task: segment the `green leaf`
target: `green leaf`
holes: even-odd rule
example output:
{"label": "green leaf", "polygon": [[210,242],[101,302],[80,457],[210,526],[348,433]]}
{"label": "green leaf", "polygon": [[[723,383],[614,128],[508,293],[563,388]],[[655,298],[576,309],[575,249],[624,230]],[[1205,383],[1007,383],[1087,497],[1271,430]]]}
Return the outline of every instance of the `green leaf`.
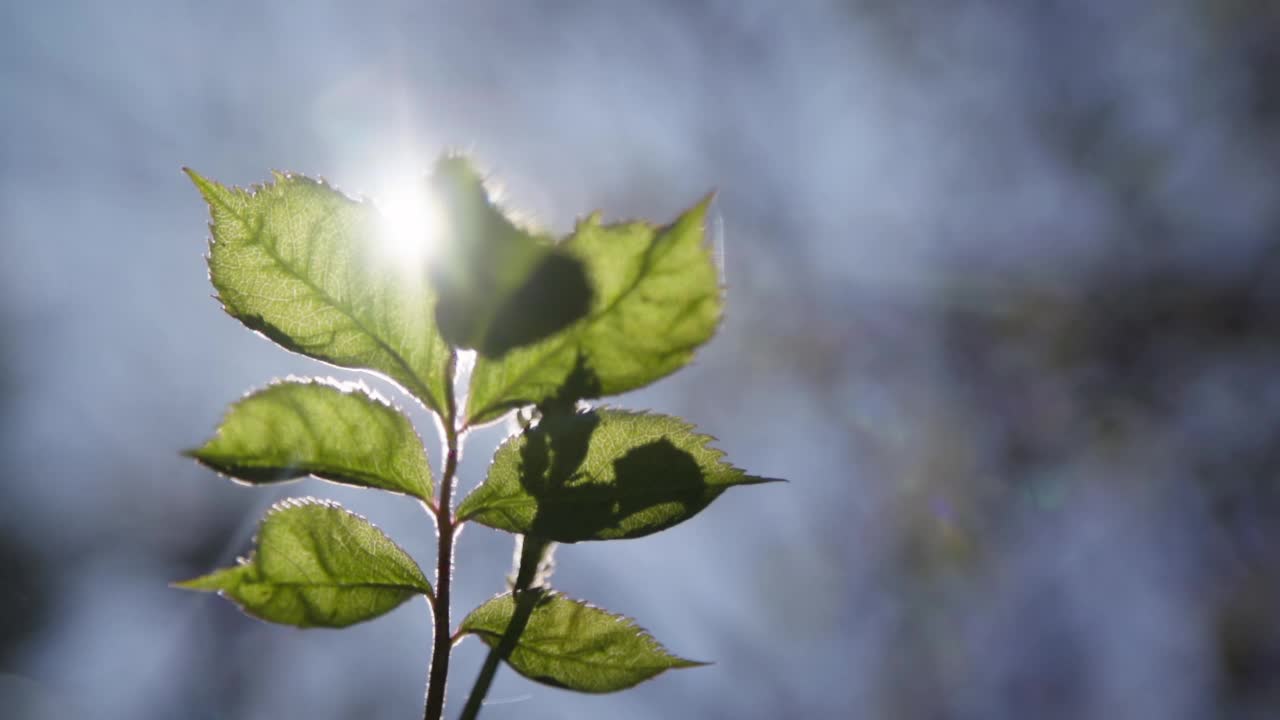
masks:
{"label": "green leaf", "polygon": [[538,236],[514,224],[491,200],[479,174],[465,157],[445,156],[439,160],[430,181],[446,217],[440,260],[432,265],[432,279],[440,299],[435,312],[444,339],[457,346],[476,349],[480,355],[497,358],[517,347],[541,340],[584,316],[588,310],[591,292],[582,263],[554,246],[549,238]]}
{"label": "green leaf", "polygon": [[380,373],[394,381],[435,412],[444,414],[447,359],[450,351],[436,329],[431,310],[435,301],[426,281],[426,268],[402,267],[378,246],[378,232],[383,220],[371,204],[354,200],[321,182],[297,175],[275,174],[275,182],[247,190],[226,187],[187,169],[188,174],[210,206],[212,218],[208,263],[211,281],[226,312],[287,349],[337,366]]}
{"label": "green leaf", "polygon": [[385,614],[416,594],[431,595],[431,587],[420,569],[406,553],[366,520],[334,503],[308,499],[281,501],[265,517],[258,533],[256,552],[241,564],[177,584],[181,588],[200,591],[216,591],[238,604],[247,613],[262,620],[301,627],[343,627]]}
{"label": "green leaf", "polygon": [[551,401],[562,402],[613,395],[643,387],[683,367],[691,360],[694,350],[712,337],[722,314],[722,296],[713,259],[702,236],[709,197],[661,229],[641,222],[602,225],[598,213],[580,221],[574,233],[559,246],[585,264],[593,292],[589,314],[562,332],[532,346],[518,348],[499,360],[479,356],[472,374],[468,404],[468,425],[479,425],[497,418],[512,408]]}
{"label": "green leaf", "polygon": [[711,437],[694,433],[691,425],[675,417],[607,409],[589,413],[548,415],[535,427],[506,441],[496,452],[486,480],[464,499],[458,510],[459,520],[472,520],[493,528],[564,542],[633,538],[664,530],[697,514],[730,486],[770,482],[768,478],[754,477],[723,461],[721,452],[708,446]]}
{"label": "green leaf", "polygon": [[250,394],[231,407],[215,435],[203,447],[186,453],[215,471],[253,484],[279,482],[313,475],[333,482],[394,491],[429,501],[432,495],[430,469],[421,441],[407,417],[362,384],[322,380],[308,381],[291,378]]}
{"label": "green leaf", "polygon": [[677,657],[669,652],[650,635],[630,619],[554,593],[530,590],[521,593],[517,602],[510,593],[495,597],[473,611],[462,623],[461,630],[478,636],[491,647],[499,646],[520,605],[532,604],[531,610],[525,609],[527,619],[505,661],[518,673],[540,683],[587,693],[606,693],[626,689],[670,669],[694,667],[707,664]]}

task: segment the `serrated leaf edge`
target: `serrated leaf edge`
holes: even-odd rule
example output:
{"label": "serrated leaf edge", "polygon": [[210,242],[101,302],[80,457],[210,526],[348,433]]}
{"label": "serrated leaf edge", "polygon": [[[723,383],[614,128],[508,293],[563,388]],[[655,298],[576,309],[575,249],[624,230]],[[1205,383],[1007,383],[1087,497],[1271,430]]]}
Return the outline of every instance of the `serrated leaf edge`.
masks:
{"label": "serrated leaf edge", "polygon": [[[216,221],[214,207],[215,201],[239,220],[242,225],[246,224],[239,210],[228,206],[223,198],[219,197],[219,191],[248,198],[276,190],[291,183],[309,184],[332,191],[348,201],[358,205],[366,205],[378,213],[377,204],[362,196],[353,196],[330,183],[323,177],[313,178],[304,174],[284,171],[271,170],[274,182],[255,183],[245,187],[223,184],[205,177],[189,167],[183,167],[182,171],[190,178],[209,208],[210,220],[207,224],[209,234],[206,239],[207,251],[204,256],[207,278],[216,291],[213,297],[225,314],[240,322],[256,334],[285,351],[336,369],[366,373],[390,383],[434,413],[443,412],[443,407],[430,388],[428,383],[409,367],[407,361],[396,352],[384,346],[389,355],[398,361],[418,387],[412,390],[396,379],[380,371],[368,368],[343,366],[313,356],[289,346],[292,340],[259,315],[240,314],[232,310],[222,298],[213,278],[211,263],[213,247],[217,241],[213,231]],[[340,305],[332,304],[349,317],[349,313]],[[359,326],[364,324],[356,318],[350,318]]]}
{"label": "serrated leaf edge", "polygon": [[[789,481],[782,478],[775,478],[752,475],[725,459],[727,452],[711,444],[719,441],[717,437],[706,433],[698,432],[696,425],[682,417],[645,410],[635,410],[603,404],[593,407],[589,412],[614,414],[642,418],[646,417],[668,419],[672,420],[686,432],[700,439],[699,448],[714,455],[715,461],[723,465],[726,471],[741,474],[741,480],[724,485],[722,490],[737,486],[754,485]],[[488,507],[465,509],[469,499],[488,482],[489,471],[495,464],[499,453],[510,443],[517,442],[528,432],[536,429],[539,425],[534,425],[527,430],[510,435],[500,444],[493,454],[487,467],[484,480],[471,490],[458,506],[456,518],[458,522],[468,521]]]}
{"label": "serrated leaf edge", "polygon": [[[596,210],[579,219],[575,224],[574,230],[556,241],[554,246],[561,247],[585,228],[596,227],[605,230],[639,225],[653,232],[653,243],[664,234],[671,231],[693,213],[697,213],[696,221],[703,229],[704,242],[699,245],[714,267],[715,261],[714,252],[705,244],[706,228],[706,212],[715,196],[715,191],[711,191],[698,202],[678,214],[674,220],[665,224],[657,224],[647,220],[639,219],[602,223],[602,211]],[[611,311],[625,297],[635,290],[638,282],[625,289],[605,307],[582,318],[549,339],[557,342],[555,349],[548,351],[545,356],[558,355],[581,332],[583,327]],[[464,429],[482,427],[498,421],[509,412],[528,403],[510,401],[490,404],[475,411],[468,410]],[[724,285],[717,278],[717,296],[720,306],[714,326],[706,340],[684,350],[691,353],[689,363],[654,379],[649,383],[656,382],[693,363],[692,353],[713,339],[718,333],[724,322]],[[530,368],[505,385],[504,390],[495,394],[500,397],[509,393],[510,388],[518,386],[533,368]]]}
{"label": "serrated leaf edge", "polygon": [[[234,598],[228,597],[224,589],[193,586],[198,582],[216,575],[253,565],[259,542],[259,535],[263,526],[272,515],[298,508],[316,506],[339,511],[364,523],[410,560],[423,578],[423,586],[380,583],[357,583],[340,587],[371,587],[394,588],[409,590],[425,595],[429,601],[434,602],[434,592],[422,569],[407,551],[397,543],[384,531],[365,516],[349,510],[336,501],[309,496],[282,499],[270,506],[261,519],[251,541],[253,549],[248,555],[237,557],[234,566],[217,569],[192,579],[170,583],[171,587],[202,592],[214,592],[243,608]],[[309,583],[289,583],[270,581],[274,585],[284,587],[313,585]]]}
{"label": "serrated leaf edge", "polygon": [[[675,654],[632,617],[605,609],[587,601],[574,598],[554,590],[528,590],[527,592],[539,592],[551,599],[560,599],[607,616],[615,622],[624,624],[634,631],[634,636],[646,639],[655,646],[655,652],[672,662],[666,665],[641,665],[640,668],[657,670],[652,675],[635,683],[612,690],[598,691],[587,691],[570,687],[575,691],[596,694],[605,694],[629,688],[652,679],[668,670],[710,666],[713,662],[688,659]],[[516,600],[510,591],[494,595],[470,612],[458,628],[460,632],[477,636],[487,645],[500,643],[503,634],[485,630],[467,629],[467,623],[474,614],[490,603],[509,597]],[[518,639],[516,647],[524,651],[550,658],[563,659],[564,657],[522,645]],[[618,666],[602,663],[604,668],[627,670],[637,666]],[[551,678],[532,678],[512,666],[519,674],[539,682],[545,682]],[[566,687],[557,683],[557,687]]]}
{"label": "serrated leaf edge", "polygon": [[[276,387],[288,385],[317,385],[333,388],[345,394],[358,394],[397,413],[406,421],[413,436],[421,447],[430,473],[429,458],[425,444],[415,425],[403,407],[366,384],[362,379],[352,380],[342,380],[329,376],[300,376],[291,374],[281,378],[273,378],[264,385],[244,392],[237,400],[233,401],[219,421],[212,435],[203,445],[207,445],[219,436],[237,406],[241,403],[261,393]],[[432,502],[432,492],[433,478],[428,474],[426,495],[416,495],[389,488],[375,487],[347,482],[337,478],[346,476],[335,474],[329,477],[322,477],[314,473],[305,473],[290,479],[310,477],[362,489],[376,490],[418,499],[428,503]],[[181,450],[180,455],[193,459],[199,464],[240,485],[257,486],[254,482],[245,480],[227,471],[225,465],[220,466],[209,459],[209,454],[202,453],[203,446]]]}

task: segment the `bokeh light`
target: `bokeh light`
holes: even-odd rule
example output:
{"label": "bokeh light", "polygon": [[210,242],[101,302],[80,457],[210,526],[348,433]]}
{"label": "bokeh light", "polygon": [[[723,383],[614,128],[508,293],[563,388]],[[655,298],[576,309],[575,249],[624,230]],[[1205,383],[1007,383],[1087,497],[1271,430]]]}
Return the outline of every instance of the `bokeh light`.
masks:
{"label": "bokeh light", "polygon": [[378,237],[378,251],[384,257],[409,272],[424,272],[436,253],[444,227],[444,216],[438,200],[422,177],[401,179],[387,184],[385,188],[374,195],[374,202],[381,216]]}

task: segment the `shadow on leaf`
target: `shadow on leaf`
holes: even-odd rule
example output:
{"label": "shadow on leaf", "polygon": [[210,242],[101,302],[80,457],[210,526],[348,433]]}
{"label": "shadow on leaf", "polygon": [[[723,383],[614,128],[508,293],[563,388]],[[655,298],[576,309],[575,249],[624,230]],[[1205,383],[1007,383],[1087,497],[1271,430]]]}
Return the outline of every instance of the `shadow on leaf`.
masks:
{"label": "shadow on leaf", "polygon": [[529,432],[522,451],[520,476],[526,492],[539,500],[530,534],[567,543],[582,539],[607,539],[637,537],[664,529],[703,509],[723,489],[707,487],[703,472],[691,454],[663,438],[630,449],[611,463],[611,467],[586,467],[592,436],[601,419],[594,413],[546,417],[541,425]]}
{"label": "shadow on leaf", "polygon": [[477,351],[491,357],[499,357],[513,349],[542,340],[566,328],[586,315],[592,300],[592,293],[582,262],[562,252],[551,251],[534,268],[527,280],[501,304]]}

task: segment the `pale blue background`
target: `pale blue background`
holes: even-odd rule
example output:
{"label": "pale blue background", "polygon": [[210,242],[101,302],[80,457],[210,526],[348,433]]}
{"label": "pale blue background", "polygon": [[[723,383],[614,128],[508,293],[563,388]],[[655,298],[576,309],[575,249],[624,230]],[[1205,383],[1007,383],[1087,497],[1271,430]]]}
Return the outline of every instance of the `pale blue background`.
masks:
{"label": "pale blue background", "polygon": [[[1280,195],[1275,12],[1243,1],[598,3],[47,2],[0,7],[0,716],[126,718],[419,718],[431,635],[423,602],[346,632],[300,631],[251,622],[221,600],[170,590],[166,582],[200,573],[247,550],[257,516],[276,498],[313,493],[338,499],[382,525],[428,568],[433,564],[431,524],[409,501],[307,482],[263,491],[232,485],[176,455],[207,437],[228,401],[276,376],[334,372],[279,350],[219,312],[201,264],[207,213],[180,166],[235,184],[263,181],[273,168],[324,176],[351,193],[369,192],[389,173],[426,169],[441,148],[463,148],[504,185],[506,201],[558,232],[587,210],[667,220],[712,187],[728,292],[728,321],[689,370],[617,402],[685,416],[715,435],[734,463],[792,483],[730,492],[695,520],[651,539],[561,548],[555,583],[566,592],[633,616],[679,654],[716,662],[607,697],[574,695],[501,673],[483,717],[1264,718],[1280,709],[1275,444],[1280,397],[1270,311]],[[507,538],[473,526],[460,537],[457,615],[499,590],[510,560]],[[1243,295],[1264,309],[1243,342],[1208,317],[1201,335],[1178,324],[1202,310],[1201,286]],[[483,655],[473,640],[455,653],[451,700],[456,714]],[[463,469],[463,492],[478,482],[501,427],[475,436]],[[1259,673],[1231,670],[1241,641]],[[1187,296],[1162,315],[1144,302]]]}

